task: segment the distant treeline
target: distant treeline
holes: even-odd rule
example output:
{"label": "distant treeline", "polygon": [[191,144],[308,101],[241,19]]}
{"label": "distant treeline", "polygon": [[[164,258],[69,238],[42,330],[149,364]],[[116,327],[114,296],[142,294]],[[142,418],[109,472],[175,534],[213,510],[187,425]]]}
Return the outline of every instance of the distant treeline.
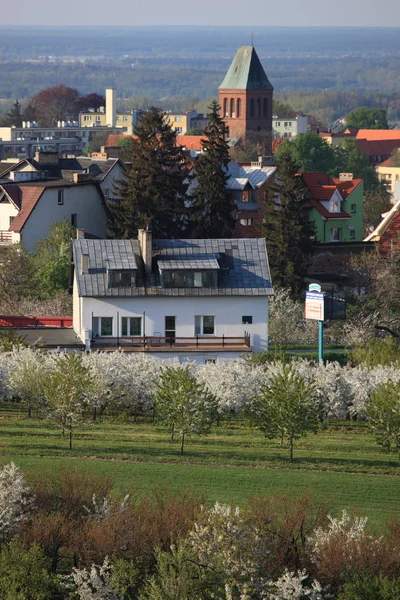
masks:
{"label": "distant treeline", "polygon": [[[119,99],[130,99],[134,96],[133,101],[123,104],[138,108],[155,101],[167,109],[179,110],[182,103],[189,110],[187,99],[195,97],[202,100],[217,96],[218,87],[228,66],[229,60],[218,70],[207,61],[178,60],[176,65],[170,60],[143,60],[132,66],[123,65],[76,63],[52,63],[12,62],[1,65],[0,98],[9,99],[27,99],[42,89],[59,83],[78,88],[83,95],[92,92],[103,93],[105,88],[111,85],[117,88]],[[387,67],[367,66],[360,61],[342,61],[293,59],[289,60],[272,60],[268,62],[264,61],[269,77],[275,88],[277,98],[290,104],[297,110],[313,114],[327,125],[359,105],[374,106],[388,109],[388,119],[394,121],[400,117],[400,58]]]}

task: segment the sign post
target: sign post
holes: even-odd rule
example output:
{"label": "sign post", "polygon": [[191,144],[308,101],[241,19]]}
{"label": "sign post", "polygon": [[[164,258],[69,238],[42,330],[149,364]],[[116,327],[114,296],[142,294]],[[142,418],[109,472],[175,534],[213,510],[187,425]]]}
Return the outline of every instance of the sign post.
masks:
{"label": "sign post", "polygon": [[320,363],[322,363],[324,354],[323,343],[324,319],[324,294],[321,290],[321,285],[312,283],[309,287],[309,291],[306,292],[305,309],[305,319],[318,320],[319,324],[318,337],[318,359]]}
{"label": "sign post", "polygon": [[319,363],[323,363],[324,353],[324,340],[323,336],[324,330],[324,322],[320,320],[319,322],[318,341],[318,359]]}

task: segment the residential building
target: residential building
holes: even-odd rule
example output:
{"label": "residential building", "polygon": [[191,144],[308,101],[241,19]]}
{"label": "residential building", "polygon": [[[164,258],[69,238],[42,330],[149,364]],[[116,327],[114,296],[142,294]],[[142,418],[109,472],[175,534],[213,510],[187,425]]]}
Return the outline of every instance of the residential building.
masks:
{"label": "residential building", "polygon": [[323,138],[329,145],[335,146],[340,143],[344,140],[349,139],[355,139],[358,131],[357,128],[351,127],[346,127],[343,131],[339,132],[325,131],[319,131],[319,136]]}
{"label": "residential building", "polygon": [[102,237],[106,236],[106,216],[99,186],[91,182],[73,183],[67,183],[59,181],[43,181],[45,182],[19,184],[11,183],[0,184],[0,243],[7,244],[21,242],[29,251],[33,251],[37,242],[47,235],[53,223],[63,218],[67,218],[74,227],[83,228],[93,236]]}
{"label": "residential building", "polygon": [[364,241],[367,242],[375,242],[378,246],[379,252],[382,257],[394,260],[398,260],[400,257],[400,198],[394,205],[391,210],[384,214],[381,222],[372,233],[367,236]]}
{"label": "residential building", "polygon": [[308,206],[310,210],[309,219],[314,223],[316,240],[321,243],[338,242],[358,242],[363,240],[363,191],[364,187],[362,179],[355,179],[351,173],[341,173],[339,178],[331,178],[323,173],[302,173],[300,176],[307,187]]}
{"label": "residential building", "polygon": [[162,360],[177,358],[181,361],[212,362],[237,358],[250,351],[263,351],[268,349],[268,302],[273,293],[266,248],[264,239],[242,239],[152,240],[151,231],[139,230],[139,240],[98,240],[78,239],[73,241],[73,253],[75,269],[73,295],[73,328],[88,349],[116,350],[147,352]]}
{"label": "residential building", "polygon": [[289,117],[282,117],[274,116],[272,120],[272,131],[274,136],[278,138],[287,139],[291,139],[302,133],[306,133],[308,130],[308,116],[299,116],[291,118]]}
{"label": "residential building", "polygon": [[377,165],[389,159],[393,151],[400,148],[400,130],[366,130],[360,129],[357,134],[356,139],[356,144],[359,150],[368,156],[369,160],[373,165]]}
{"label": "residential building", "polygon": [[385,130],[379,129],[361,129],[357,131],[356,139],[365,139],[370,141],[400,140],[400,129],[389,129]]}
{"label": "residential building", "polygon": [[[269,81],[257,54],[253,46],[241,46],[238,50],[219,88],[219,101],[221,108],[221,115],[227,124],[231,138],[245,137],[248,132],[253,131],[263,132],[272,139],[272,121],[273,87]],[[267,153],[270,153],[270,148],[267,148]]]}
{"label": "residential building", "polygon": [[375,166],[389,159],[393,152],[394,151],[400,148],[400,135],[399,139],[379,140],[356,139],[355,142],[358,149],[367,156],[371,164]]}
{"label": "residential building", "polygon": [[106,215],[104,207],[104,197],[112,197],[115,180],[123,178],[124,166],[118,159],[100,160],[95,161],[84,157],[77,159],[58,159],[56,154],[52,163],[49,156],[45,158],[38,155],[35,160],[24,159],[3,169],[4,163],[0,165],[2,171],[0,175],[0,244],[7,244],[22,242],[28,250],[33,251],[38,240],[46,236],[53,222],[66,217],[74,227],[83,228],[92,236],[103,238],[106,234]]}
{"label": "residential building", "polygon": [[[381,163],[376,165],[376,170],[378,174],[379,179],[383,182],[387,189],[393,195],[395,191],[396,182],[400,181],[400,162],[397,163],[398,166],[395,166],[392,156],[385,161]],[[399,159],[400,157],[400,151],[398,151]]]}
{"label": "residential building", "polygon": [[[103,132],[108,134],[117,133],[121,131],[118,127],[107,127],[96,126],[91,128],[79,126],[78,122],[59,122],[57,126],[41,127],[35,122],[25,122],[22,127],[0,127],[0,144],[3,142],[11,142],[18,154],[18,148],[26,148],[27,154],[33,155],[34,152],[40,150],[53,150],[54,144],[59,144],[59,146],[71,144],[71,139],[75,139],[81,142],[84,149],[95,135]],[[32,150],[29,150],[29,146],[32,146]]]}
{"label": "residential building", "polygon": [[203,113],[199,113],[192,117],[192,118],[190,122],[190,129],[198,129],[204,131],[207,127],[209,123],[209,117],[202,114]]}
{"label": "residential building", "polygon": [[198,113],[194,110],[185,113],[177,112],[167,111],[165,115],[166,120],[174,131],[176,131],[180,135],[186,135],[186,132],[193,127],[192,123],[199,117],[201,121],[203,116]]}
{"label": "residential building", "polygon": [[231,193],[233,199],[236,205],[234,238],[256,238],[262,236],[263,204],[265,197],[267,186],[275,181],[276,167],[264,165],[262,156],[258,161],[250,163],[237,163],[232,161],[228,165],[228,175],[227,188]]}
{"label": "residential building", "polygon": [[81,139],[77,137],[63,138],[53,137],[42,140],[38,139],[26,140],[0,141],[0,162],[9,158],[33,158],[36,152],[42,151],[53,152],[57,153],[60,157],[66,154],[79,156],[83,154],[84,145]]}
{"label": "residential building", "polygon": [[113,88],[106,88],[106,107],[101,107],[97,110],[90,109],[79,114],[79,126],[84,128],[99,127],[108,127],[115,128],[124,134],[132,135],[135,127],[138,123],[144,111],[139,110],[118,112],[116,106],[117,101],[116,96],[116,90]]}

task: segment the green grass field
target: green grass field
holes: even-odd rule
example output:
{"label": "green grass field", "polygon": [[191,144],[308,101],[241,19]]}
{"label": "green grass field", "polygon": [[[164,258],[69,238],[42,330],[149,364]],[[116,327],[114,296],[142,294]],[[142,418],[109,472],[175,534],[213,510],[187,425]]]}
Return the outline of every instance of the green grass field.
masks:
{"label": "green grass field", "polygon": [[183,458],[179,454],[179,442],[171,443],[169,433],[163,428],[147,423],[138,424],[106,421],[76,432],[73,451],[69,451],[67,438],[61,438],[60,431],[47,422],[28,418],[17,409],[4,407],[0,413],[0,463],[4,464],[13,459],[29,478],[39,472],[53,474],[63,465],[99,474],[111,474],[117,490],[143,494],[154,488],[169,487],[177,491],[188,485],[208,502],[220,501],[243,505],[251,495],[278,494],[298,495],[306,491],[315,498],[327,502],[336,514],[343,508],[369,517],[372,526],[377,525],[394,513],[400,517],[400,469],[395,456],[386,454],[379,448],[363,423],[332,423],[318,434],[296,441],[294,464],[289,463],[286,448],[281,448],[278,441],[266,439],[260,431],[238,421],[231,421],[215,427],[208,436],[194,437],[188,440]]}

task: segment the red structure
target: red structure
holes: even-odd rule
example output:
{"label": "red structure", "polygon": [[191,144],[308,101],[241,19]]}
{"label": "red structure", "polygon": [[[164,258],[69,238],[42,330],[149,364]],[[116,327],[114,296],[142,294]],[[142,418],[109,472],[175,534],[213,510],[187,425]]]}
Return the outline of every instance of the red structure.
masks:
{"label": "red structure", "polygon": [[224,79],[219,88],[219,101],[221,108],[221,115],[224,119],[229,129],[230,138],[245,137],[247,132],[252,131],[264,132],[270,136],[269,144],[271,147],[272,136],[273,87],[269,81],[257,54],[253,46],[241,46],[238,50],[231,65]]}
{"label": "red structure", "polygon": [[26,316],[0,316],[0,327],[14,327],[18,328],[33,327],[49,327],[72,328],[73,321],[73,317],[63,317],[41,316],[34,317]]}

